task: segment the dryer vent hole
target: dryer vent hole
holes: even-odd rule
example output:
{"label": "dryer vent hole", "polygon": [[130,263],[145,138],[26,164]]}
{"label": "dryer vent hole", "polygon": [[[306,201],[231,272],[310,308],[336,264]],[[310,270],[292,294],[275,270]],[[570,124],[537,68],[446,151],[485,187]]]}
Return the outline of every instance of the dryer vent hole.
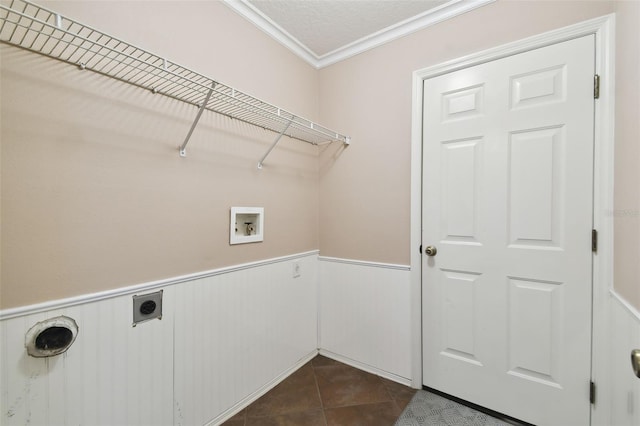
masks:
{"label": "dryer vent hole", "polygon": [[73,341],[73,334],[71,330],[65,327],[59,327],[55,326],[46,329],[39,334],[36,338],[35,347],[40,350],[58,350],[67,347]]}

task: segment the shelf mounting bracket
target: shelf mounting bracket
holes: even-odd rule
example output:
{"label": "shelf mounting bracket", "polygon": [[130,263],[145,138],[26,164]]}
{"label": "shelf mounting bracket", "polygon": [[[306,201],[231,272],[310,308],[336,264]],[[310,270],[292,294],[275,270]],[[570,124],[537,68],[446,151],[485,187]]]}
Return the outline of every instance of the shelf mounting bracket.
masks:
{"label": "shelf mounting bracket", "polygon": [[288,129],[293,121],[294,118],[293,118],[289,120],[287,124],[284,128],[277,136],[272,144],[268,150],[259,162],[257,168],[258,166],[258,170],[263,168],[263,162],[275,147],[277,145],[281,138]]}
{"label": "shelf mounting bracket", "polygon": [[207,94],[205,99],[199,108],[198,112],[194,121],[183,143],[179,148],[179,153],[181,157],[186,157],[186,147],[189,141],[194,130],[198,123],[205,108],[208,103],[216,84],[215,82],[212,82],[212,85]]}

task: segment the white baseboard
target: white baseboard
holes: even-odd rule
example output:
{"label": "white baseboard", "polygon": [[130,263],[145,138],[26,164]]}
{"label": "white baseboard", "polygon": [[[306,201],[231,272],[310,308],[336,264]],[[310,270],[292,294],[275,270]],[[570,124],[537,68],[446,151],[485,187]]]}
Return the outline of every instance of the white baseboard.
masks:
{"label": "white baseboard", "polygon": [[393,381],[406,386],[412,386],[411,379],[405,378],[389,372],[380,369],[370,365],[366,364],[360,362],[324,349],[320,349],[319,354],[326,357],[350,366]]}
{"label": "white baseboard", "polygon": [[235,405],[206,424],[206,426],[216,426],[221,424],[228,420],[243,410],[268,392],[315,357],[319,352],[318,350],[314,350],[304,357],[293,366],[282,373],[266,384],[255,392],[249,395]]}

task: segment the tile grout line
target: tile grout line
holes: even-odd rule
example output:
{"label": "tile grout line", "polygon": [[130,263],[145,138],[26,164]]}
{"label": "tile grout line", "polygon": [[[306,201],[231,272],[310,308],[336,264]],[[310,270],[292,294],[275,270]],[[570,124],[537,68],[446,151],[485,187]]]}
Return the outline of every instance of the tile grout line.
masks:
{"label": "tile grout line", "polygon": [[[321,405],[317,408],[308,408],[301,411],[283,412],[279,415],[285,415],[299,413],[305,418],[309,416],[315,418],[314,425],[329,426],[328,410],[332,410],[332,421],[342,417],[347,413],[361,412],[365,413],[373,410],[386,418],[390,421],[392,417],[395,423],[404,410],[399,401],[414,396],[415,392],[408,395],[391,382],[378,375],[361,371],[356,368],[336,362],[327,363],[325,359],[318,359],[315,364],[311,359],[307,365],[301,368],[310,367],[315,389],[315,394]],[[326,379],[345,370],[354,370],[360,374],[373,377],[364,381],[370,386],[377,388],[377,397],[359,401],[341,401],[347,404],[334,407],[326,405],[332,401],[333,389],[333,381],[329,381],[329,387],[324,391],[327,401],[323,397],[323,392],[320,388],[320,378]],[[238,418],[234,424],[245,426],[253,424],[262,417],[264,422],[268,419],[275,419],[276,413],[265,413],[255,419],[249,416],[250,406],[243,410],[242,417]],[[317,413],[318,408],[322,415],[310,413],[313,411]],[[314,394],[310,388],[311,393],[306,393],[310,397]],[[387,407],[380,411],[381,404]],[[358,382],[358,376],[350,379],[354,379]],[[350,406],[357,411],[349,410]],[[335,415],[339,417],[334,419]],[[254,401],[253,405],[258,402]]]}
{"label": "tile grout line", "polygon": [[314,364],[313,365],[313,360],[311,360],[311,365],[313,373],[314,379],[315,385],[316,383],[316,388],[320,402],[322,414],[325,426],[328,426],[327,418],[326,416],[324,404],[321,393],[319,387],[318,380],[316,374],[316,368]]}
{"label": "tile grout line", "polygon": [[403,410],[401,410],[399,406],[388,385],[383,379],[382,381],[378,375],[380,381],[384,387],[385,391],[389,397],[393,407],[399,412],[399,413],[395,420],[397,421],[401,415]]}

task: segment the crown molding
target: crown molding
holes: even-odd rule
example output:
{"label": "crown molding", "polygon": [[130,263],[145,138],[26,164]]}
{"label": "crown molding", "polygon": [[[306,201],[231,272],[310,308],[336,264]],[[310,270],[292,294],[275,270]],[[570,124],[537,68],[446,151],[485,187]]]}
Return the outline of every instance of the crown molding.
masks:
{"label": "crown molding", "polygon": [[292,35],[251,4],[246,0],[223,0],[223,3],[240,15],[252,23],[257,27],[282,44],[300,57],[316,68],[318,68],[319,57]]}
{"label": "crown molding", "polygon": [[354,56],[397,39],[467,12],[477,8],[496,1],[497,0],[452,0],[440,6],[412,17],[374,33],[319,57],[318,63],[315,68],[322,68],[336,63]]}
{"label": "crown molding", "polygon": [[223,0],[226,5],[282,44],[294,53],[317,69],[331,65],[404,36],[488,4],[495,2],[497,0],[452,0],[442,5],[412,17],[348,44],[323,55],[317,55],[297,39],[252,5],[246,0]]}

